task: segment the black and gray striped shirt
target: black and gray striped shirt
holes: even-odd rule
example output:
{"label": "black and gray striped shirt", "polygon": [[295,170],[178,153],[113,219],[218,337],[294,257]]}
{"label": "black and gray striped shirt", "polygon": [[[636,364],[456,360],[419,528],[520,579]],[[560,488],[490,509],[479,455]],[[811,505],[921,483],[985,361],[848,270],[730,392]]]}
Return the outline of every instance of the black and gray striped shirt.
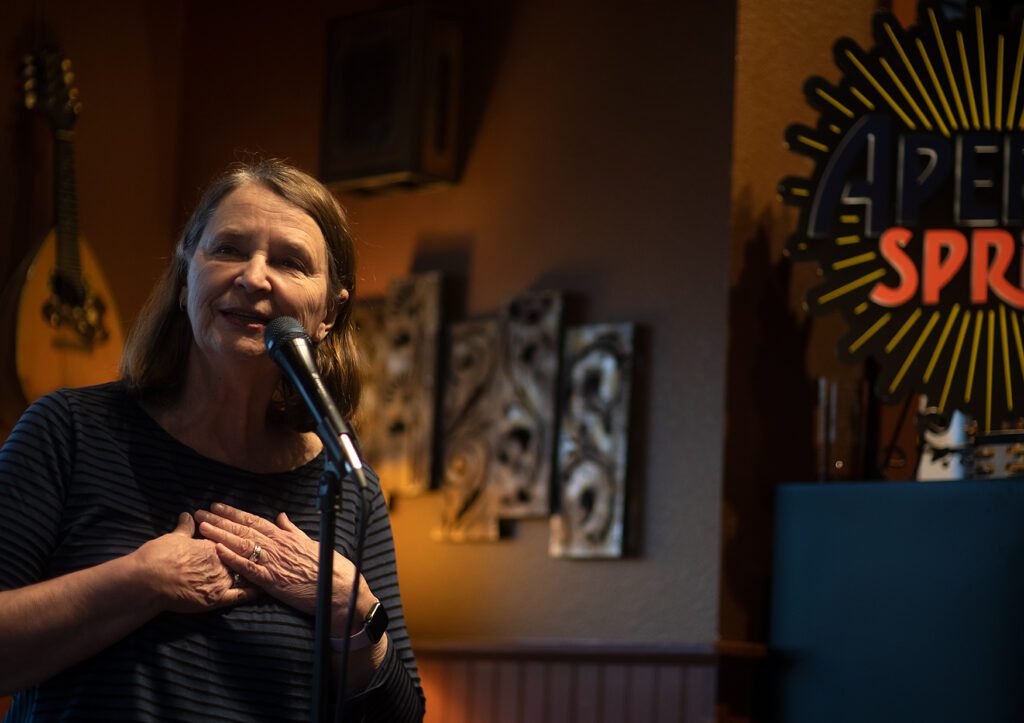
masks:
{"label": "black and gray striped shirt", "polygon": [[[272,520],[281,511],[314,539],[318,538],[317,488],[324,462],[322,455],[292,472],[256,475],[206,458],[173,438],[143,411],[119,382],[76,390],[62,390],[43,398],[28,408],[0,452],[0,590],[12,589],[86,568],[132,552],[145,542],[174,528],[179,513],[207,508],[217,500]],[[313,619],[268,597],[253,602],[201,614],[164,613],[91,659],[73,666],[36,687],[17,693],[5,721],[86,720],[308,720],[311,696]],[[417,721],[423,717],[424,701],[400,600],[390,523],[376,476],[367,475],[373,492],[362,574],[389,613],[390,652],[366,692],[349,702],[346,720]],[[336,549],[349,558],[354,547],[358,487],[346,478],[336,530]]]}

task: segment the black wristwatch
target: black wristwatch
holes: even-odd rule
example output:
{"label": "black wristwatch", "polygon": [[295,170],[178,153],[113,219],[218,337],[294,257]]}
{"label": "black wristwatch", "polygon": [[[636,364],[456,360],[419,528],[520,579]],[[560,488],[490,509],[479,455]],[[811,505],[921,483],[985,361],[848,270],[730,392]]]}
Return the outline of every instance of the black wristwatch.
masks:
{"label": "black wristwatch", "polygon": [[[354,651],[378,642],[387,630],[389,620],[386,610],[378,600],[372,606],[365,619],[361,630],[349,638],[349,650]],[[343,652],[345,642],[344,638],[331,638],[331,647],[338,652]]]}

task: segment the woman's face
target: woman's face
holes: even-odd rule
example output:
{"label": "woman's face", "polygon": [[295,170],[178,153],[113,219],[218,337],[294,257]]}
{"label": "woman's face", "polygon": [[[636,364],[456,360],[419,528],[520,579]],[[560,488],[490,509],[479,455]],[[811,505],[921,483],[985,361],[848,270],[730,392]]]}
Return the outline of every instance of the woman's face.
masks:
{"label": "woman's face", "polygon": [[[264,353],[263,329],[270,320],[283,315],[296,318],[314,341],[321,341],[334,323],[337,305],[328,301],[328,260],[325,240],[316,222],[301,209],[260,185],[248,184],[235,190],[223,199],[207,225],[190,262],[186,286],[182,290],[182,300],[186,303],[197,351],[211,361],[235,359],[239,356],[253,357]],[[339,302],[348,297],[343,290]]]}

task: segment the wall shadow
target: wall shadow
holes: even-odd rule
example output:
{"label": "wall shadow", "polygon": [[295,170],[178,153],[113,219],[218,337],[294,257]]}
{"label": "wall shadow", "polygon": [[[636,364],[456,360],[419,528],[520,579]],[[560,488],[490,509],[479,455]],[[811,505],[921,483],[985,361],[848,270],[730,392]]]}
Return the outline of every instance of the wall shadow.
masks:
{"label": "wall shadow", "polygon": [[[742,274],[730,292],[724,480],[721,636],[726,639],[765,641],[767,635],[774,489],[781,482],[814,479],[813,414],[816,399],[815,386],[806,369],[806,353],[811,327],[810,318],[800,318],[790,307],[791,262],[785,257],[773,260],[771,239],[778,235],[769,209],[759,214],[754,235],[743,246]],[[739,215],[752,213],[750,208],[737,210]]]}

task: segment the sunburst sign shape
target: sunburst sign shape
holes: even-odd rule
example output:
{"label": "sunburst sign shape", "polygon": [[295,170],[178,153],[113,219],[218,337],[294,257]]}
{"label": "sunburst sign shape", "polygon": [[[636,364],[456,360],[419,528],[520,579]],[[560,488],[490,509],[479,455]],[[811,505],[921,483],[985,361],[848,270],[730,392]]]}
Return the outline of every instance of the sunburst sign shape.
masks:
{"label": "sunburst sign shape", "polygon": [[815,312],[840,311],[849,328],[840,342],[840,356],[850,362],[873,356],[881,368],[876,392],[889,402],[919,391],[945,414],[960,408],[986,429],[1024,415],[1024,308],[1022,234],[1024,215],[1024,94],[1021,90],[1024,27],[996,28],[983,8],[969,4],[961,20],[945,20],[938,5],[922,3],[916,25],[904,30],[888,12],[875,15],[873,48],[868,52],[846,37],[834,44],[835,61],[843,76],[837,86],[815,76],[804,85],[807,100],[820,114],[817,126],[791,125],[785,134],[791,149],[814,160],[812,177],[787,177],[779,185],[783,200],[800,208],[800,228],[786,243],[792,258],[818,262],[823,282],[808,293],[807,304]]}

